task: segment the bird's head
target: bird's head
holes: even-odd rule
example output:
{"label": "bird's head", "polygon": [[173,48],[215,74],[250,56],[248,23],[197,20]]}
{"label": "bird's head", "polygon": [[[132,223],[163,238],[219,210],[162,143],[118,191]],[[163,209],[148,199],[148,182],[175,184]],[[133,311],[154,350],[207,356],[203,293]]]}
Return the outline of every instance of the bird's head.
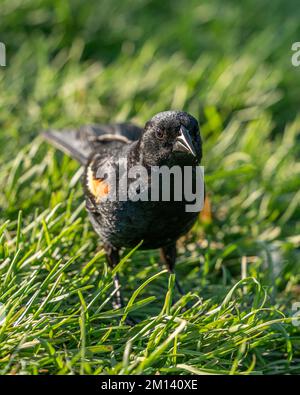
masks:
{"label": "bird's head", "polygon": [[202,143],[200,135],[198,122],[194,117],[185,112],[179,111],[166,111],[157,114],[150,120],[146,123],[143,134],[140,140],[140,150],[141,158],[144,164],[150,166],[158,166],[165,165],[169,166],[178,165],[195,165],[200,162],[202,155]]}

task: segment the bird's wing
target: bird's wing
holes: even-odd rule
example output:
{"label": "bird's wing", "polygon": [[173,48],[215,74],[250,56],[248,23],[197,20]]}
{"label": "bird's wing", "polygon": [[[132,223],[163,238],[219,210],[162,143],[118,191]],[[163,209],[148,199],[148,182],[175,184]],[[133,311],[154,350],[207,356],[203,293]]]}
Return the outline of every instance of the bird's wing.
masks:
{"label": "bird's wing", "polygon": [[121,123],[119,124],[97,125],[88,125],[75,130],[49,130],[43,133],[44,138],[46,139],[56,147],[78,161],[82,164],[86,164],[91,154],[106,143],[111,142],[121,142],[126,144],[138,140],[142,133],[142,128],[129,123]]}

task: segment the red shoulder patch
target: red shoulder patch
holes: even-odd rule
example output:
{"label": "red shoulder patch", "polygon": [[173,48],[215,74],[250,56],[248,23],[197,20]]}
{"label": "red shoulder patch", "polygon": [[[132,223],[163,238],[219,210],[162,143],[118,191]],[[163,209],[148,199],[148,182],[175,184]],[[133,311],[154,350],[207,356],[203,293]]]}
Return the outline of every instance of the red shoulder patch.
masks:
{"label": "red shoulder patch", "polygon": [[99,203],[103,197],[107,196],[109,192],[109,186],[107,182],[103,179],[99,179],[95,178],[92,170],[91,165],[90,165],[87,170],[87,187],[89,191],[94,197],[95,198],[97,203]]}

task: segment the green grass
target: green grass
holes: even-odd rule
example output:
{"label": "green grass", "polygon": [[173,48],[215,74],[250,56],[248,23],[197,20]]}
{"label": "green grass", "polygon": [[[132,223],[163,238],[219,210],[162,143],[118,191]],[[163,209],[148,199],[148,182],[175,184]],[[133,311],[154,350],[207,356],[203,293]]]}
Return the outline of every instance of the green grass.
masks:
{"label": "green grass", "polygon": [[[130,1],[92,1],[2,0],[1,7],[0,40],[7,45],[7,67],[0,69],[0,301],[5,306],[6,316],[0,327],[0,373],[29,374],[170,373],[273,374],[300,373],[300,332],[292,323],[292,304],[299,300],[300,278],[299,252],[300,236],[299,186],[300,70],[291,66],[291,44],[300,40],[299,20],[296,1],[228,1],[192,2]],[[85,212],[78,165],[46,144],[37,136],[41,130],[50,127],[71,127],[86,123],[130,120],[142,124],[155,113],[170,108],[184,109],[199,118],[204,142],[204,161],[207,189],[212,205],[212,222],[200,220],[191,233],[180,242],[177,274],[187,294],[181,298],[174,288],[174,277],[167,274],[160,265],[157,251],[124,251],[123,259],[117,269],[120,275],[127,307],[119,311],[112,311],[112,274],[106,265],[101,243],[93,231]],[[125,324],[128,312],[140,322],[131,328]]]}

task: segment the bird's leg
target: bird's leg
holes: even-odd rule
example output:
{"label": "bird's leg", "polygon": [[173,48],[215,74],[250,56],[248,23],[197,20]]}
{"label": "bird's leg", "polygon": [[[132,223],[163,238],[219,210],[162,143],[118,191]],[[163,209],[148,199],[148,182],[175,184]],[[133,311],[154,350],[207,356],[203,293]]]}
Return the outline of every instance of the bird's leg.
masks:
{"label": "bird's leg", "polygon": [[[115,267],[118,264],[119,260],[119,250],[109,245],[105,245],[104,247],[106,254],[107,262],[111,269]],[[115,274],[113,278],[114,287],[116,291],[114,295],[113,308],[116,309],[123,308],[124,304],[120,288],[120,284],[119,275]]]}
{"label": "bird's leg", "polygon": [[[175,268],[176,256],[176,243],[162,247],[160,250],[160,254],[161,260],[166,266],[169,273],[174,273]],[[180,285],[179,281],[175,277],[175,282],[178,292],[182,295],[184,295],[184,292]]]}
{"label": "bird's leg", "polygon": [[[113,303],[113,309],[119,309],[123,307],[124,307],[124,302],[120,288],[120,282],[118,273],[117,273],[113,276],[113,280],[115,291]],[[105,245],[104,247],[106,254],[107,261],[110,268],[114,268],[119,262],[119,249],[117,249],[109,245]],[[137,322],[131,317],[127,315],[126,319],[126,323],[131,326],[134,326]]]}

